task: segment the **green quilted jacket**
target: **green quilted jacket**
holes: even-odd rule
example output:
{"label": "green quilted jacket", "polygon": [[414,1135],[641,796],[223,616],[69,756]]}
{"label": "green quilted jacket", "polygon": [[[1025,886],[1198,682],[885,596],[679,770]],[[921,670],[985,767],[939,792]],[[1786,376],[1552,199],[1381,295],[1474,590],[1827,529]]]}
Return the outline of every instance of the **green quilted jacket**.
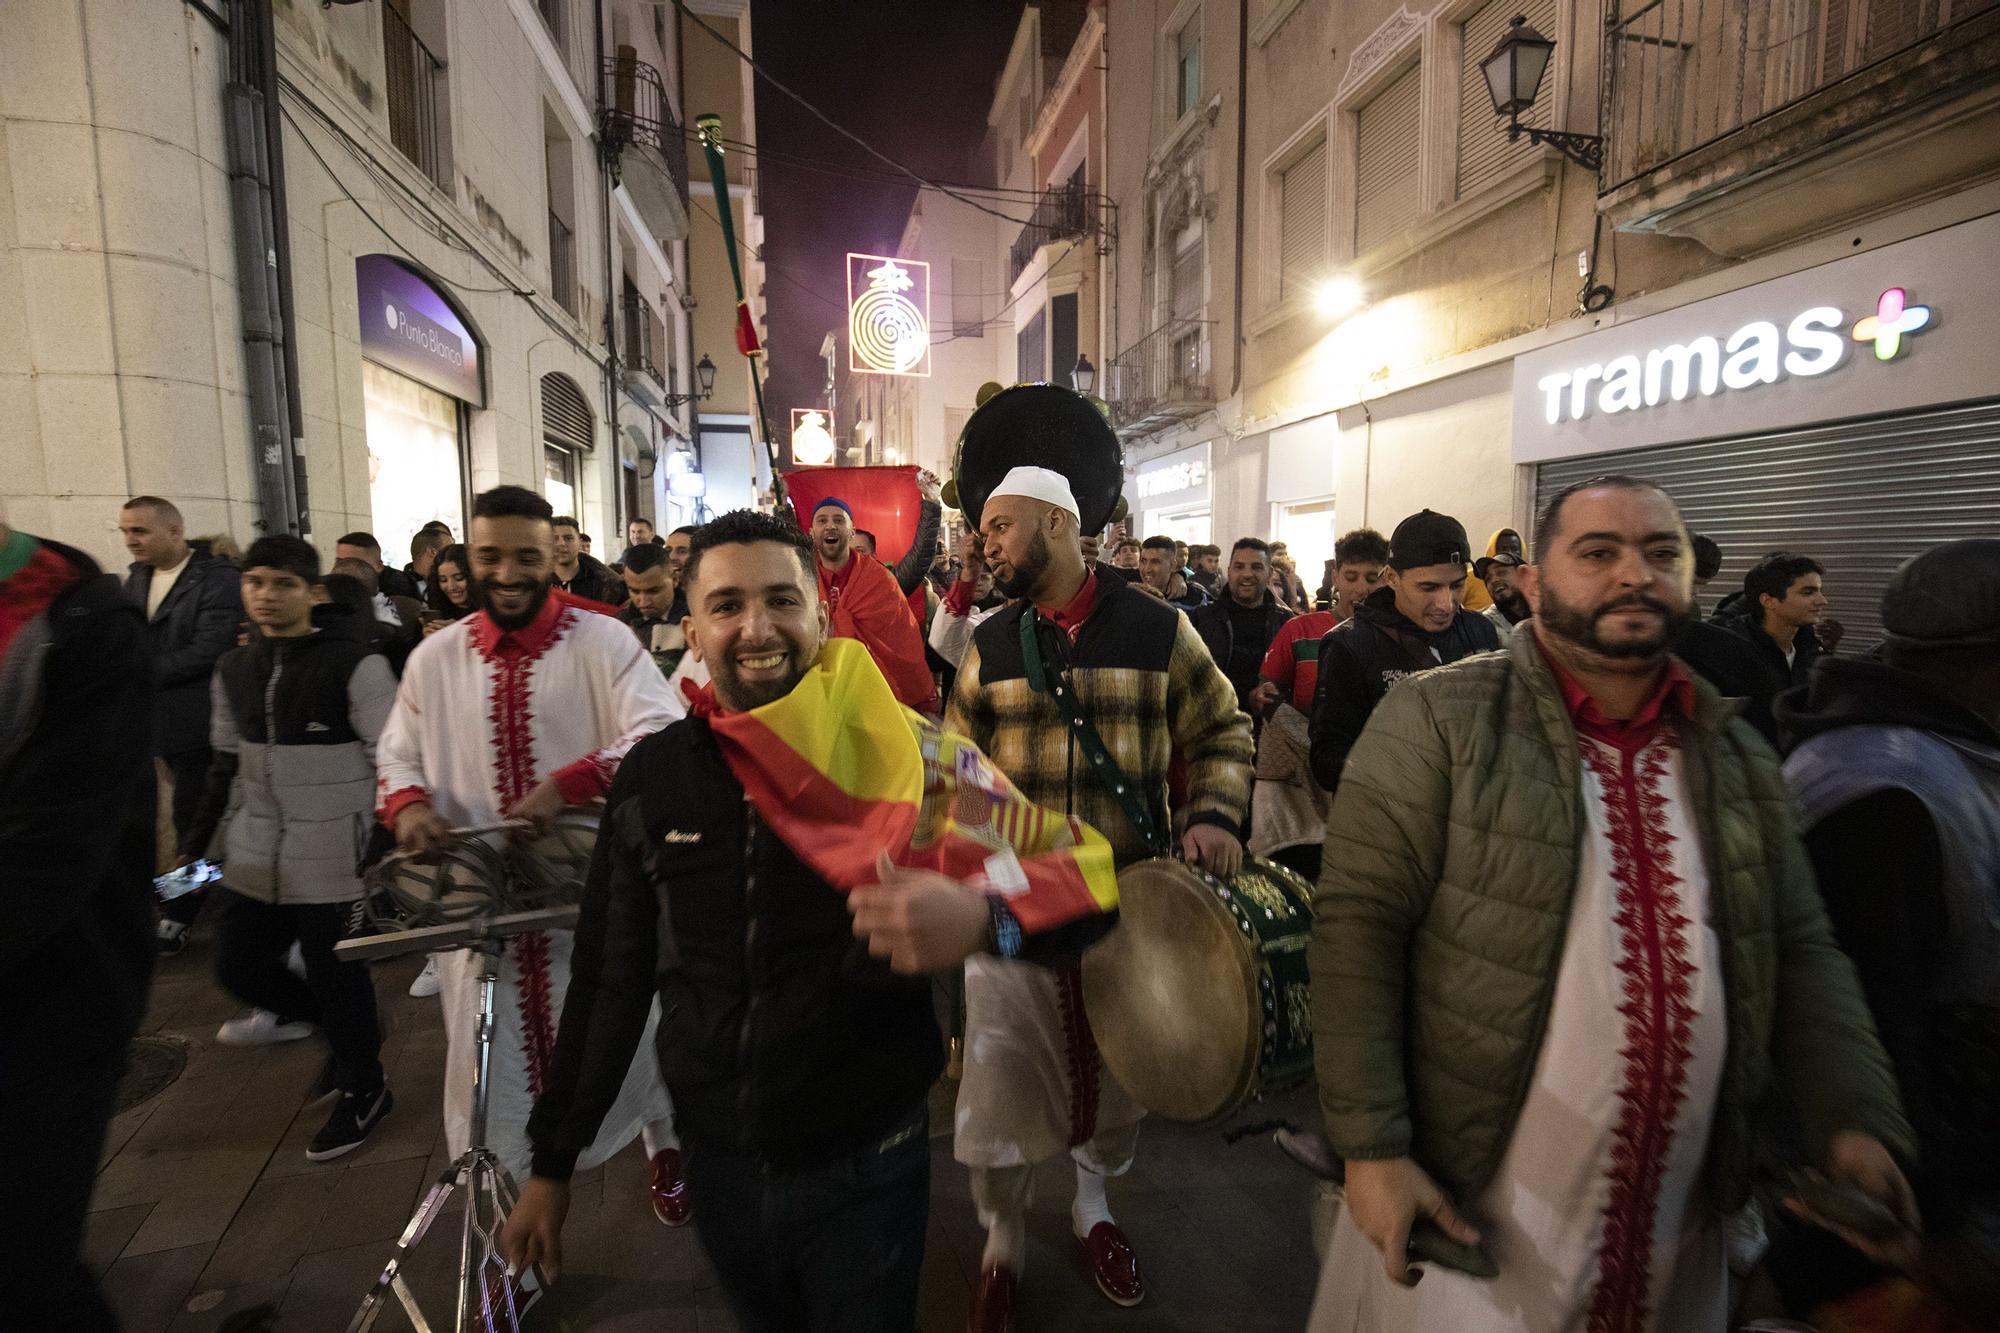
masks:
{"label": "green quilted jacket", "polygon": [[[1481,655],[1407,679],[1388,693],[1352,752],[1331,812],[1310,951],[1318,1089],[1331,1142],[1349,1160],[1412,1156],[1460,1199],[1473,1198],[1495,1175],[1528,1090],[1553,998],[1585,825],[1576,738],[1557,684],[1533,633],[1515,633],[1506,652]],[[1709,874],[1711,910],[1723,957],[1728,1049],[1704,1176],[1711,1204],[1723,1212],[1741,1205],[1749,1189],[1753,1112],[1778,1072],[1815,1158],[1831,1133],[1846,1128],[1872,1134],[1907,1164],[1914,1143],[1850,963],[1832,941],[1775,753],[1709,686],[1697,680],[1697,716],[1682,729],[1685,772]],[[1604,1059],[1617,1058],[1615,1019],[1605,1028]]]}

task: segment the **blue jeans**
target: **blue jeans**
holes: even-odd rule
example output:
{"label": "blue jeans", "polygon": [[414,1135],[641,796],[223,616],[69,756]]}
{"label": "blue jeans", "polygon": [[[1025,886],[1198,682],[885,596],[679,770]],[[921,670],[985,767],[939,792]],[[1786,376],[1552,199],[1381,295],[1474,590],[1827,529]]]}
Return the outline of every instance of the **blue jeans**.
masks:
{"label": "blue jeans", "polygon": [[793,1172],[770,1171],[760,1159],[712,1144],[690,1141],[686,1165],[695,1224],[734,1313],[746,1333],[903,1333],[914,1328],[928,1216],[930,1160],[926,1108],[920,1107],[884,1138],[831,1163]]}

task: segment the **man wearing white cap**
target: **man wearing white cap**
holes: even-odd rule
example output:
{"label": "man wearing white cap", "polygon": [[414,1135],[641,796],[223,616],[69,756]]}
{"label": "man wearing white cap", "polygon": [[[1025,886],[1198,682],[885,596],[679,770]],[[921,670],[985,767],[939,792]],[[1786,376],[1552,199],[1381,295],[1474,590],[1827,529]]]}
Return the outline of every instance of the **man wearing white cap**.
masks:
{"label": "man wearing white cap", "polygon": [[[993,491],[978,516],[985,557],[1000,592],[1017,600],[977,627],[947,708],[947,727],[970,737],[1032,802],[1084,821],[1106,834],[1119,867],[1166,851],[1175,839],[1191,861],[1225,876],[1241,863],[1240,829],[1251,781],[1252,731],[1232,688],[1183,614],[1125,582],[1099,579],[1081,556],[1079,508],[1066,477],[1044,468],[1016,466]],[[1130,1167],[1141,1109],[1102,1067],[1075,968],[1044,969],[984,957],[967,963],[966,1064],[956,1115],[955,1156],[971,1169],[974,1199],[989,1236],[969,1327],[980,1333],[1008,1327],[1025,1248],[1023,1222],[1034,1164],[1068,1151],[1078,1168],[1072,1224],[1101,1292],[1118,1305],[1136,1305],[1144,1295],[1136,1255],[1108,1211],[1103,1180]],[[1049,687],[1066,677],[1089,726],[1075,725]],[[1184,796],[1169,794],[1168,774],[1178,766],[1186,775]],[[1099,778],[1114,766],[1124,779]]]}

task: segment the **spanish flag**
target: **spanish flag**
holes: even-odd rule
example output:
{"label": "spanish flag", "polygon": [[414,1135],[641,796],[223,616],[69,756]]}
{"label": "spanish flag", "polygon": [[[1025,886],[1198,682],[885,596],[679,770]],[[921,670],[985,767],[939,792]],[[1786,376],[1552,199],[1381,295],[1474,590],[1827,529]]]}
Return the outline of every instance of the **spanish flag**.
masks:
{"label": "spanish flag", "polygon": [[898,701],[863,644],[837,638],[826,641],[818,663],[785,698],[748,712],[716,715],[710,721],[726,761],[763,819],[814,872],[840,891],[875,883],[875,854],[882,849],[900,866],[931,869],[1002,895],[1025,932],[1034,933],[1117,908],[1118,897],[1111,848],[1101,834],[1081,821],[1030,804],[968,739],[944,731]]}

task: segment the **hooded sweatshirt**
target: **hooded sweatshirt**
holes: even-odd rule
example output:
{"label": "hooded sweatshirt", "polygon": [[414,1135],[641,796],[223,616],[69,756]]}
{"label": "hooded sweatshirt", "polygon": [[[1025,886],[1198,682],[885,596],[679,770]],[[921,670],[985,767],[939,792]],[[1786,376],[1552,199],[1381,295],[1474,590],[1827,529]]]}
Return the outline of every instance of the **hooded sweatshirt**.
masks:
{"label": "hooded sweatshirt", "polygon": [[[1465,611],[1482,612],[1493,604],[1490,592],[1476,574],[1468,573],[1462,601]],[[1493,531],[1483,553],[1488,558],[1498,553],[1501,540],[1504,535],[1512,535],[1525,556],[1525,543],[1521,542],[1518,531],[1510,528],[1502,528]]]}

